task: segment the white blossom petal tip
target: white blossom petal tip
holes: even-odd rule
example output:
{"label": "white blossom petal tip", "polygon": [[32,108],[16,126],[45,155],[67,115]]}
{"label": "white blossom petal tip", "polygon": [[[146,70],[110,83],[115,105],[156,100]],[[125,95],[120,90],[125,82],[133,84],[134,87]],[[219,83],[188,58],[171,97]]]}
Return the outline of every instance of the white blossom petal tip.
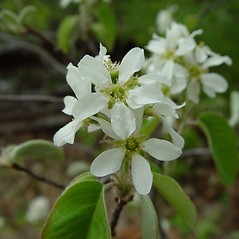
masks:
{"label": "white blossom petal tip", "polygon": [[119,148],[114,148],[116,149],[110,149],[103,152],[96,158],[95,159],[92,164],[90,170],[92,174],[98,177],[101,177],[114,173],[119,170],[119,169],[124,158],[125,154],[124,150]]}
{"label": "white blossom petal tip", "polygon": [[143,147],[142,149],[149,154],[159,160],[164,161],[170,161],[176,159],[181,155],[182,151],[180,148],[173,144],[168,141],[155,138],[151,138],[143,142]]}
{"label": "white blossom petal tip", "polygon": [[121,139],[125,139],[127,138],[135,131],[136,127],[136,120],[134,115],[130,108],[126,107],[124,103],[120,102],[117,102],[112,109],[111,114],[111,121],[112,127],[115,132]]}
{"label": "white blossom petal tip", "polygon": [[141,69],[144,63],[145,59],[144,54],[144,50],[140,48],[136,47],[132,49],[124,56],[124,57],[119,67],[119,81],[123,83],[127,81],[133,74]]}
{"label": "white blossom petal tip", "polygon": [[62,146],[67,143],[69,144],[73,144],[74,142],[75,134],[79,129],[82,125],[82,122],[78,122],[75,120],[73,120],[58,130],[55,134],[53,138],[53,140],[54,144],[58,146]]}
{"label": "white blossom petal tip", "polygon": [[141,156],[138,154],[134,154],[132,157],[132,162],[131,167],[132,177],[133,183],[138,193],[144,195],[149,193],[151,189],[153,179],[153,175],[151,171],[150,166],[146,159]]}

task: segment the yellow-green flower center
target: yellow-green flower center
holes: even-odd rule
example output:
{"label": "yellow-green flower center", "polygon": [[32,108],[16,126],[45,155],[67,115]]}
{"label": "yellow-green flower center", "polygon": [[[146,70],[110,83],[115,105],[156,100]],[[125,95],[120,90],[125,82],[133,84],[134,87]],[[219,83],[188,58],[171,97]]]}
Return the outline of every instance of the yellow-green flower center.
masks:
{"label": "yellow-green flower center", "polygon": [[168,52],[167,50],[163,56],[164,59],[174,59],[175,57],[175,55],[173,51],[168,50]]}
{"label": "yellow-green flower center", "polygon": [[125,149],[128,151],[137,151],[139,148],[140,144],[139,140],[133,137],[129,137],[125,142]]}
{"label": "yellow-green flower center", "polygon": [[193,78],[199,78],[202,72],[201,68],[197,66],[192,66],[188,68],[190,76]]}

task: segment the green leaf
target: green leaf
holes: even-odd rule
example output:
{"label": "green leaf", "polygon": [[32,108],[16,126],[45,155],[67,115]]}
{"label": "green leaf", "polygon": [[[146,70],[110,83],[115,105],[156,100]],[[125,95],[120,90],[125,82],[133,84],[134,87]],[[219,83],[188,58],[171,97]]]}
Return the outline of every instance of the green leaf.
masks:
{"label": "green leaf", "polygon": [[61,50],[66,53],[68,52],[75,39],[74,39],[75,37],[73,33],[74,28],[75,28],[78,21],[79,21],[79,17],[77,16],[69,16],[65,18],[64,19],[61,23],[57,33],[57,37],[58,45]]}
{"label": "green leaf", "polygon": [[160,170],[159,164],[158,166],[155,162],[149,161],[150,167],[152,172],[157,173],[161,173],[161,168]]}
{"label": "green leaf", "polygon": [[26,18],[27,18],[34,12],[36,12],[36,7],[34,6],[25,6],[20,12],[18,16],[18,20],[19,24],[24,24],[26,22]]}
{"label": "green leaf", "polygon": [[30,140],[23,143],[15,146],[11,146],[8,150],[9,157],[14,161],[20,161],[26,158],[43,159],[55,159],[59,160],[63,158],[63,154],[62,149],[54,145],[51,141],[39,139],[35,139],[37,140]]}
{"label": "green leaf", "polygon": [[19,26],[18,22],[18,18],[17,14],[12,11],[11,11],[7,9],[3,9],[0,13],[0,29],[2,29],[4,31],[10,32],[15,34],[16,33],[18,32]]}
{"label": "green leaf", "polygon": [[237,140],[236,135],[234,131],[223,117],[214,113],[209,112],[202,114],[199,118],[198,123],[206,135],[210,149],[212,153],[216,166],[220,176],[223,183],[229,184],[234,182],[238,171],[238,165],[237,144]]}
{"label": "green leaf", "polygon": [[154,177],[153,183],[156,188],[163,197],[174,207],[177,212],[189,227],[194,227],[194,226],[196,222],[196,211],[195,207],[193,203],[190,199],[185,193],[179,184],[172,178],[168,176],[162,175],[157,173],[153,173]]}
{"label": "green leaf", "polygon": [[158,221],[156,213],[153,205],[148,195],[141,195],[140,197],[141,215],[142,233],[142,239],[158,239],[159,234],[158,229]]}
{"label": "green leaf", "polygon": [[80,239],[78,238],[87,239],[111,239],[110,233],[104,200],[104,193],[103,186],[94,176],[89,173],[85,173],[73,181],[66,189],[56,202],[47,220],[42,232],[41,239]]}
{"label": "green leaf", "polygon": [[101,5],[97,10],[97,15],[99,22],[96,23],[92,25],[92,29],[98,38],[102,43],[102,44],[106,46],[106,47],[109,51],[113,50],[114,45],[116,37],[116,21],[115,16],[110,7],[106,5]]}

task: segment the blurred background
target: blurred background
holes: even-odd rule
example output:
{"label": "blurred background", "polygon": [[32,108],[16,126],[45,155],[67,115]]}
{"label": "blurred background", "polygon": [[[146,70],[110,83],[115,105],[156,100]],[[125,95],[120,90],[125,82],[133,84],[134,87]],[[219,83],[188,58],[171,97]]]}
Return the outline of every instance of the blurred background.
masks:
{"label": "blurred background", "polygon": [[[72,93],[65,79],[66,67],[70,61],[76,65],[85,54],[97,55],[100,42],[107,47],[109,53],[114,61],[120,60],[134,46],[145,47],[151,38],[153,33],[157,31],[156,18],[159,11],[175,5],[177,9],[174,14],[175,20],[187,26],[191,32],[196,29],[203,29],[203,34],[197,37],[198,41],[203,41],[214,51],[222,55],[229,55],[233,61],[233,66],[222,66],[214,69],[226,78],[229,84],[229,89],[225,94],[221,94],[215,99],[203,98],[202,103],[194,110],[194,114],[211,109],[222,113],[226,118],[230,118],[230,93],[239,89],[239,46],[239,0],[180,0],[176,1],[156,0],[143,1],[137,0],[122,1],[118,0],[74,0],[70,1],[22,0],[0,0],[0,146],[4,147],[37,138],[52,140],[54,133],[71,119],[60,112],[63,108],[63,97]],[[196,238],[203,239],[239,239],[239,178],[233,185],[225,186],[220,182],[212,160],[208,153],[203,156],[191,158],[185,156],[171,173],[184,189],[196,205],[198,212],[198,222],[193,234],[163,199],[159,199],[160,218],[165,238],[174,239]],[[0,239],[27,239],[38,238],[44,220],[31,221],[26,216],[30,203],[34,198],[44,195],[49,201],[49,209],[61,192],[59,189],[32,179],[28,176],[17,171],[0,168]],[[36,173],[66,184],[81,172],[87,169],[88,165],[101,150],[103,146],[97,142],[103,137],[100,132],[88,135],[81,129],[77,134],[77,144],[63,146],[65,157],[63,161],[27,159],[25,165]],[[122,219],[118,228],[118,238],[140,239],[140,226],[137,213],[129,206],[122,215]],[[202,134],[185,129],[184,135],[186,143],[185,150],[189,150],[203,145]]]}

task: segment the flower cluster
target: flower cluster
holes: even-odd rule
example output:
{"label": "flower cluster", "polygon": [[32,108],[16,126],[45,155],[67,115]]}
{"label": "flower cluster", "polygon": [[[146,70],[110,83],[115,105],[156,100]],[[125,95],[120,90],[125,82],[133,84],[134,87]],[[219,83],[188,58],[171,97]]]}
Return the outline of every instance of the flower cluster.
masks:
{"label": "flower cluster", "polygon": [[228,65],[232,63],[231,59],[227,56],[222,56],[214,52],[207,46],[203,43],[197,43],[194,37],[202,33],[202,30],[197,30],[191,33],[189,31],[185,26],[174,21],[171,24],[167,29],[164,38],[155,34],[146,47],[147,50],[151,52],[151,57],[149,58],[146,67],[148,73],[155,73],[161,78],[158,82],[158,87],[169,95],[175,95],[186,91],[186,98],[194,103],[199,103],[201,88],[206,95],[212,98],[215,97],[216,93],[221,93],[226,91],[228,87],[226,80],[220,74],[208,72],[210,67],[221,65],[224,63]]}
{"label": "flower cluster", "polygon": [[[146,158],[148,154],[160,161],[168,161],[176,159],[180,156],[184,142],[183,138],[169,125],[167,121],[168,117],[178,118],[176,110],[183,106],[178,106],[169,98],[165,96],[159,88],[155,87],[159,79],[158,75],[153,73],[147,74],[141,74],[140,71],[145,63],[144,50],[140,48],[136,47],[130,50],[124,57],[120,63],[113,63],[110,58],[105,47],[100,45],[99,55],[95,57],[87,55],[82,58],[77,67],[70,63],[67,68],[68,70],[66,78],[68,83],[74,92],[76,97],[66,96],[64,100],[65,106],[63,112],[73,117],[72,121],[59,130],[54,137],[54,143],[59,146],[68,143],[72,144],[74,142],[75,134],[81,127],[87,127],[90,131],[94,128],[101,128],[102,130],[111,141],[112,148],[105,151],[98,156],[91,165],[91,172],[96,176],[100,177],[115,173],[120,170],[122,164],[126,162],[134,185],[138,193],[143,194],[148,194],[151,188],[153,176]],[[148,139],[149,135],[141,135],[141,127],[143,119],[149,120],[149,117],[154,117],[162,122],[164,129],[172,137],[172,142],[163,139],[153,138]]]}

